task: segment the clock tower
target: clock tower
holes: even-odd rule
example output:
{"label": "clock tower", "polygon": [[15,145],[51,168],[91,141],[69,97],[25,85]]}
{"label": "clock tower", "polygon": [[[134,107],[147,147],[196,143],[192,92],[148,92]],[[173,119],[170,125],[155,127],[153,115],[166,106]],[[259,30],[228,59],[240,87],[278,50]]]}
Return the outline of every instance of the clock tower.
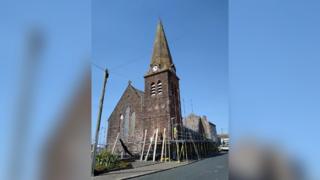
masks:
{"label": "clock tower", "polygon": [[148,137],[152,136],[153,131],[157,128],[159,128],[159,133],[162,134],[165,127],[166,129],[166,136],[170,139],[174,139],[174,127],[179,131],[182,126],[182,121],[180,99],[179,83],[179,79],[176,73],[175,65],[173,63],[167,40],[165,34],[161,20],[157,26],[157,30],[155,39],[153,47],[153,52],[149,69],[148,70],[144,77],[145,81],[145,90],[143,107],[144,111],[144,126],[148,131]]}

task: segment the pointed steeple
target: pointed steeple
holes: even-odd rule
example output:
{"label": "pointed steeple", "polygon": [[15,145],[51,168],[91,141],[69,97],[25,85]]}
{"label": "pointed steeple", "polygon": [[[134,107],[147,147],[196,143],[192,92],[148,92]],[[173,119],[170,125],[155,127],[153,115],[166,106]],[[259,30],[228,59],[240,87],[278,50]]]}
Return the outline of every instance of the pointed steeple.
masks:
{"label": "pointed steeple", "polygon": [[163,26],[161,21],[159,18],[159,22],[158,22],[156,35],[153,47],[153,52],[151,62],[151,67],[156,66],[158,66],[159,70],[163,70],[172,68],[173,67],[174,67],[172,60],[172,59],[168,44],[165,34]]}

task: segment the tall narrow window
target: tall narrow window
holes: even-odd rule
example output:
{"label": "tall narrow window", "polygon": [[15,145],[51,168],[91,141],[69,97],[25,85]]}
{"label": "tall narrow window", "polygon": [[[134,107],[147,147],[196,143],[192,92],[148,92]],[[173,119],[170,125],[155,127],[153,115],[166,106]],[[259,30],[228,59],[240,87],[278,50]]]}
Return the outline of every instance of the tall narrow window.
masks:
{"label": "tall narrow window", "polygon": [[131,115],[130,124],[130,129],[129,134],[130,136],[134,136],[135,126],[135,124],[136,116],[134,111]]}
{"label": "tall narrow window", "polygon": [[156,93],[156,87],[155,83],[151,83],[151,96],[154,96]]}
{"label": "tall narrow window", "polygon": [[123,114],[120,114],[120,125],[119,123],[120,130],[118,131],[122,132],[123,130],[124,118]]}
{"label": "tall narrow window", "polygon": [[124,140],[127,140],[129,133],[129,127],[130,111],[130,107],[127,107],[125,111],[125,113],[123,125],[123,136]]}
{"label": "tall narrow window", "polygon": [[159,81],[157,83],[157,88],[158,94],[162,94],[163,90],[162,92],[162,83],[163,82]]}

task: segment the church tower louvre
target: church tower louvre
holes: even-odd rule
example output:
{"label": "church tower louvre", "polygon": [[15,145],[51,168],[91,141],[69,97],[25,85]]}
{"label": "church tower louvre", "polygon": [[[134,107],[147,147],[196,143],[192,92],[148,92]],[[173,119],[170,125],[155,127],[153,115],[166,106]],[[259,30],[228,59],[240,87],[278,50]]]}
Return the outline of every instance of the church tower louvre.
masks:
{"label": "church tower louvre", "polygon": [[153,132],[157,127],[162,134],[164,128],[168,129],[167,130],[167,135],[166,135],[169,139],[173,139],[173,130],[175,126],[179,130],[182,126],[182,121],[180,99],[179,83],[179,79],[176,73],[176,69],[174,64],[172,58],[166,37],[163,26],[161,21],[158,22],[157,29],[155,39],[153,47],[153,51],[150,65],[148,70],[144,77],[145,81],[144,106],[144,128],[148,130],[148,135],[151,136]]}

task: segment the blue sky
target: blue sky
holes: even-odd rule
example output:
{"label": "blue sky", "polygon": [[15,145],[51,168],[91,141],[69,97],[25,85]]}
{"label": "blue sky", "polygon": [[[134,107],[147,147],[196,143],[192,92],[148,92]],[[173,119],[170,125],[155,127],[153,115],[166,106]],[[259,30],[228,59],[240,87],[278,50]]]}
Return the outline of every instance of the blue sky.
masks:
{"label": "blue sky", "polygon": [[[149,1],[145,0],[133,1],[126,1],[122,0],[112,1],[97,0],[93,1],[92,30],[92,44],[93,62],[103,67],[105,66],[110,69],[110,77],[108,81],[106,92],[105,105],[102,117],[102,133],[106,127],[107,119],[117,103],[128,84],[128,80],[132,81],[134,86],[140,90],[144,90],[144,82],[143,75],[146,73],[150,63],[157,22],[160,17],[163,22],[166,34],[173,59],[177,69],[177,73],[180,78],[181,99],[184,99],[185,109],[185,114],[192,113],[191,102],[192,101],[194,113],[201,115],[206,115],[210,121],[216,124],[219,131],[223,128],[224,132],[228,132],[228,94],[227,90],[228,82],[228,63],[227,59],[228,37],[228,14],[226,1],[171,1],[167,0],[163,1]],[[92,130],[94,133],[103,77],[103,72],[93,66],[92,69],[92,120],[93,118]]]}

